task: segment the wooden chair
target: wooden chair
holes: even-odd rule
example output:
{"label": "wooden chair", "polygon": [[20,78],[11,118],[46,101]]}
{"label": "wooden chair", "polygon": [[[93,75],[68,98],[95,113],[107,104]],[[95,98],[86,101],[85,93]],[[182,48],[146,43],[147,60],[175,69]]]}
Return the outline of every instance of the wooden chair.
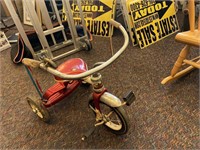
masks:
{"label": "wooden chair", "polygon": [[[185,75],[191,71],[196,68],[200,69],[200,56],[197,57],[191,60],[187,60],[186,57],[188,54],[191,46],[196,46],[198,51],[200,48],[200,12],[198,12],[198,29],[195,29],[195,1],[193,0],[189,0],[188,3],[189,22],[190,26],[190,30],[185,32],[178,33],[175,38],[176,41],[185,44],[185,46],[181,51],[171,71],[171,75],[162,80],[161,84],[164,84],[170,81],[172,81]],[[179,71],[182,67],[182,66],[186,64],[190,66],[186,68],[181,71]]]}

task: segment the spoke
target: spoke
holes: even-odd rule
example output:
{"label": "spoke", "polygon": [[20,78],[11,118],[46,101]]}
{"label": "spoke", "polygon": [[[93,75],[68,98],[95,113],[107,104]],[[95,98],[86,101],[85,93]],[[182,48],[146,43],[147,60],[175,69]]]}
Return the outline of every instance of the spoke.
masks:
{"label": "spoke", "polygon": [[121,122],[117,115],[115,113],[115,115],[117,119],[119,124],[121,123]]}
{"label": "spoke", "polygon": [[96,112],[94,108],[90,105],[88,106],[95,112]]}
{"label": "spoke", "polygon": [[108,115],[104,115],[107,117],[111,116],[113,112],[112,110]]}
{"label": "spoke", "polygon": [[115,111],[113,110],[114,109],[106,105],[101,104],[101,106],[100,106],[104,121],[105,121],[104,124],[109,128],[116,131],[121,130],[123,126],[121,121],[119,117]]}

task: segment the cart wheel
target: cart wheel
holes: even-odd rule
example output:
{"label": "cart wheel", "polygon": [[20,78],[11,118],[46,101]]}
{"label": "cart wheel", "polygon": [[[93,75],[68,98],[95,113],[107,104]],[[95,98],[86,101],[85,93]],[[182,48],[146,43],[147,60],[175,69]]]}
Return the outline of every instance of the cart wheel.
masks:
{"label": "cart wheel", "polygon": [[[125,111],[122,106],[118,107],[111,107],[106,104],[102,102],[100,102],[100,106],[101,112],[104,117],[104,119],[107,121],[104,124],[108,130],[109,130],[113,133],[117,135],[121,135],[126,134],[129,128],[129,120],[127,115]],[[89,103],[89,107],[92,109],[95,109],[94,105],[94,101],[92,99]]]}
{"label": "cart wheel", "polygon": [[90,51],[92,49],[92,45],[91,41],[87,40],[85,40],[86,46],[85,50]]}
{"label": "cart wheel", "polygon": [[33,112],[43,121],[47,123],[49,123],[50,119],[50,116],[48,111],[46,107],[43,105],[41,100],[40,99],[36,99],[34,100],[28,97],[27,96],[27,101]]}

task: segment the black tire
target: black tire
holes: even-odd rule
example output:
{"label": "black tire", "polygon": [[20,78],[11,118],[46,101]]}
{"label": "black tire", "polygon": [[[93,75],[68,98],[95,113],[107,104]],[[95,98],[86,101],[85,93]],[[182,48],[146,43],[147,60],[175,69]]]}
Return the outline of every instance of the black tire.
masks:
{"label": "black tire", "polygon": [[49,123],[50,121],[50,115],[46,107],[45,107],[40,99],[36,99],[34,100],[28,97],[27,96],[27,101],[32,110],[40,119],[41,120],[44,122]]}
{"label": "black tire", "polygon": [[87,40],[85,40],[86,46],[85,50],[89,51],[92,50],[92,45],[91,41]]}
{"label": "black tire", "polygon": [[[114,112],[117,117],[120,121],[120,125],[115,126],[117,127],[111,127],[111,124],[110,126],[109,123],[113,124],[112,126],[116,123],[111,122],[113,121],[109,121],[103,125],[108,129],[108,130],[117,135],[122,135],[127,133],[129,129],[129,121],[128,116],[123,107],[122,106],[118,107],[113,107],[109,106],[106,104],[102,102],[100,102],[100,108],[102,113],[105,114],[105,110],[104,108],[106,107]],[[94,105],[94,101],[92,100],[89,101],[89,106],[90,106],[94,109],[95,109]],[[108,118],[111,120],[110,117]]]}

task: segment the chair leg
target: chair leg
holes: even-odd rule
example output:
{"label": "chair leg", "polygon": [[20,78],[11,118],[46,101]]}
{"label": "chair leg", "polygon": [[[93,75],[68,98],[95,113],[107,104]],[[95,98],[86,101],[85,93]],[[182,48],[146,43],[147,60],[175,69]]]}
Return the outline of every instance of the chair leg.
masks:
{"label": "chair leg", "polygon": [[[163,85],[169,82],[179,78],[186,75],[187,74],[196,68],[197,67],[191,66],[190,66],[186,68],[185,69],[180,71],[173,76],[169,76],[165,78],[161,81],[161,85],[162,83]],[[200,60],[199,60],[194,63],[200,64]]]}
{"label": "chair leg", "polygon": [[[162,83],[163,85],[169,82],[179,78],[187,74],[193,70],[193,69],[198,68],[200,67],[197,66],[196,68],[196,65],[200,64],[200,62],[199,58],[200,56],[193,59],[191,61],[190,59],[190,63],[187,63],[188,60],[185,59],[189,51],[190,47],[189,45],[186,45],[182,50],[180,53],[178,58],[174,65],[172,70],[171,71],[171,75],[165,78],[161,81],[161,85]],[[183,70],[179,71],[180,68],[184,65],[186,64],[189,64],[190,66],[186,68]],[[195,65],[191,65],[191,63],[193,63],[193,61],[195,61],[194,63],[196,63]],[[196,61],[194,60],[198,60]]]}
{"label": "chair leg", "polygon": [[185,69],[179,72],[172,77],[173,76],[169,76],[165,78],[161,81],[161,85],[162,83],[163,85],[169,82],[177,79],[187,74],[196,68],[192,67],[194,66],[190,66]]}
{"label": "chair leg", "polygon": [[178,58],[173,67],[171,71],[171,75],[172,77],[178,72],[181,67],[183,63],[183,61],[186,57],[189,51],[190,47],[189,45],[186,45],[181,51]]}

